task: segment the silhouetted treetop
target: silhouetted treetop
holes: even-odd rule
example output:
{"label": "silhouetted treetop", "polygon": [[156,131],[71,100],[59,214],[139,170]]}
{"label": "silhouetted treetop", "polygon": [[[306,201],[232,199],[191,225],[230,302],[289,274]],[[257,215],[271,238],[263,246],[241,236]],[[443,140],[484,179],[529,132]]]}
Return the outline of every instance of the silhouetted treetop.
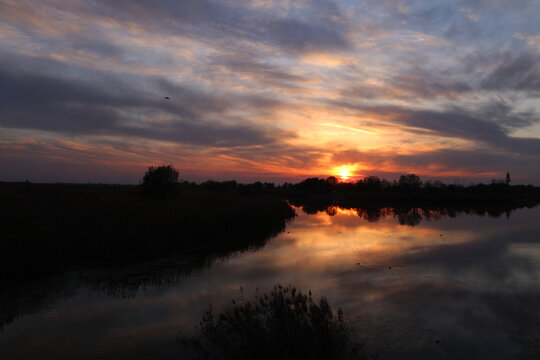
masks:
{"label": "silhouetted treetop", "polygon": [[338,179],[334,176],[331,176],[327,178],[326,181],[330,184],[334,185],[338,183]]}
{"label": "silhouetted treetop", "polygon": [[414,190],[419,189],[421,188],[422,184],[420,177],[414,174],[408,174],[406,175],[401,175],[398,182],[398,186],[402,189]]}
{"label": "silhouetted treetop", "polygon": [[146,194],[156,196],[167,196],[173,194],[175,185],[178,184],[179,173],[175,168],[169,165],[156,166],[158,167],[151,166],[149,167],[142,180],[143,189]]}
{"label": "silhouetted treetop", "polygon": [[377,191],[381,190],[383,182],[382,181],[379,177],[375,176],[368,176],[363,179],[358,181],[357,186],[358,188],[370,191]]}

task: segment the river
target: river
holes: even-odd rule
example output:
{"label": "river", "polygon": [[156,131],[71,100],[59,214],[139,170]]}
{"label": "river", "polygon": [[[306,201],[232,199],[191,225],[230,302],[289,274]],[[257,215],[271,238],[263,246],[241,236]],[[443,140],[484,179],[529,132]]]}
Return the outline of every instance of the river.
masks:
{"label": "river", "polygon": [[[307,213],[297,206],[298,215],[281,234],[269,240],[264,247],[230,255],[204,264],[196,269],[166,275],[174,265],[157,262],[102,273],[77,269],[48,280],[28,285],[2,300],[21,307],[20,315],[0,329],[0,359],[95,359],[144,358],[179,359],[182,355],[175,337],[193,332],[205,309],[210,305],[218,311],[236,301],[252,297],[256,291],[267,291],[275,284],[291,284],[305,291],[311,290],[315,297],[325,296],[333,308],[341,307],[347,319],[366,343],[367,352],[382,359],[407,358],[443,359],[470,358],[508,359],[540,357],[540,207],[488,214],[454,211],[380,209],[376,211],[335,207]],[[129,272],[139,274],[131,279]]]}

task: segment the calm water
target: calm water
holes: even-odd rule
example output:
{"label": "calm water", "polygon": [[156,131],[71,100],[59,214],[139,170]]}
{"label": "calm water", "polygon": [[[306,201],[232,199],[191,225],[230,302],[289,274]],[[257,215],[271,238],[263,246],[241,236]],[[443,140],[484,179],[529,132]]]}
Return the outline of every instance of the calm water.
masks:
{"label": "calm water", "polygon": [[[348,318],[366,340],[369,351],[383,358],[438,358],[443,359],[466,358],[504,359],[540,357],[540,207],[532,209],[522,209],[499,217],[459,214],[455,217],[420,211],[397,215],[392,209],[380,214],[335,208],[309,215],[298,208],[298,217],[287,226],[285,232],[270,240],[263,249],[234,255],[226,259],[218,260],[199,271],[166,276],[171,266],[155,263],[107,274],[105,282],[98,279],[105,275],[82,270],[69,273],[57,278],[31,284],[3,299],[2,303],[20,307],[21,316],[6,324],[0,332],[0,359],[108,359],[131,358],[182,358],[174,339],[179,331],[190,332],[210,303],[218,310],[235,299],[252,296],[257,288],[263,291],[270,289],[274,283],[292,284],[301,289],[311,289],[315,296],[326,296],[333,307],[341,306]],[[140,274],[134,280],[125,274],[130,272]],[[141,280],[141,273],[147,274],[147,280]]]}

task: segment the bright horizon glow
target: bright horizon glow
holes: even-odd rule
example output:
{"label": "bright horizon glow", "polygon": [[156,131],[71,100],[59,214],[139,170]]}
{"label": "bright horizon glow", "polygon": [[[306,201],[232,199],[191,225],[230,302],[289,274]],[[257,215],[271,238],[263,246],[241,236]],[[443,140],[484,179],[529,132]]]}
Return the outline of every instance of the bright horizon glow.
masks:
{"label": "bright horizon glow", "polygon": [[348,171],[346,170],[342,170],[340,174],[340,176],[341,180],[345,181],[349,179],[350,177],[350,175]]}
{"label": "bright horizon glow", "polygon": [[332,171],[332,173],[337,174],[337,176],[340,180],[344,182],[351,179],[353,177],[354,177],[356,166],[352,165],[344,165],[336,167]]}

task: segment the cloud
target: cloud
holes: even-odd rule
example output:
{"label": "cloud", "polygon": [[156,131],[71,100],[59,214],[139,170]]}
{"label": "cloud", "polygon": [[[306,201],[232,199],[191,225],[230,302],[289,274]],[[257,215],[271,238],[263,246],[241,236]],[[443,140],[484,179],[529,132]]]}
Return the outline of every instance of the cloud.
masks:
{"label": "cloud", "polygon": [[225,69],[230,72],[233,76],[240,76],[243,80],[245,76],[248,81],[254,82],[260,86],[271,86],[281,88],[298,88],[310,80],[303,76],[295,74],[289,70],[277,66],[262,62],[254,58],[238,54],[233,55],[227,55],[217,56],[212,59],[212,65]]}
{"label": "cloud", "polygon": [[376,81],[370,80],[364,80],[366,74],[360,74],[352,83],[341,91],[341,95],[354,99],[421,100],[436,99],[447,101],[453,101],[471,97],[482,98],[495,91],[500,93],[521,92],[534,96],[540,89],[540,56],[526,51],[517,52],[499,51],[490,51],[484,53],[478,52],[471,53],[461,58],[459,63],[442,69],[439,64],[432,65],[429,60],[420,66],[414,62],[405,66],[396,67],[396,71],[388,74]]}
{"label": "cloud", "polygon": [[274,41],[293,52],[305,52],[332,51],[344,49],[348,48],[348,42],[342,33],[340,28],[331,23],[326,25],[306,23],[293,19],[280,19],[272,21],[265,25],[265,29],[272,35]]}
{"label": "cloud", "polygon": [[124,20],[131,20],[135,19],[148,25],[147,30],[161,34],[180,35],[187,35],[214,40],[226,37],[234,37],[237,41],[241,39],[265,43],[272,46],[276,46],[292,52],[334,51],[349,48],[345,24],[345,20],[339,12],[338,6],[331,1],[310,1],[305,8],[315,10],[308,22],[302,19],[299,13],[281,14],[254,7],[245,7],[241,8],[230,6],[227,2],[203,0],[171,1],[164,1],[157,4],[153,1],[144,0],[130,1],[98,1],[102,15],[119,17]]}
{"label": "cloud", "polygon": [[504,149],[515,153],[536,154],[540,153],[540,139],[531,139],[513,138],[508,135],[508,131],[504,126],[521,127],[523,123],[529,125],[539,120],[528,114],[517,113],[513,114],[507,109],[493,116],[492,110],[488,107],[477,111],[470,111],[459,108],[450,109],[443,111],[420,110],[416,111],[404,111],[396,115],[394,121],[401,124],[431,131],[440,136],[451,137],[483,142],[495,147]]}
{"label": "cloud", "polygon": [[[269,132],[266,127],[256,126],[246,119],[226,114],[237,107],[270,111],[280,104],[276,100],[254,95],[227,96],[199,91],[158,78],[147,79],[151,84],[134,88],[128,79],[101,73],[80,73],[77,79],[19,70],[14,63],[4,64],[0,70],[0,105],[3,110],[0,120],[0,126],[8,128],[33,129],[80,135],[104,135],[127,136],[211,146],[241,146],[269,144],[277,139],[294,135],[278,129]],[[164,94],[171,99],[164,100]]]}
{"label": "cloud", "polygon": [[536,54],[527,53],[523,53],[516,56],[508,54],[501,59],[494,70],[486,76],[481,85],[483,89],[494,90],[503,90],[530,91],[536,93],[540,91],[540,56]]}
{"label": "cloud", "polygon": [[447,106],[440,110],[420,109],[412,109],[398,106],[368,105],[357,103],[350,103],[343,101],[330,100],[328,103],[332,106],[349,109],[356,110],[358,115],[383,118],[387,123],[405,126],[407,131],[414,133],[427,134],[434,136],[455,138],[479,142],[515,153],[534,154],[540,153],[540,139],[532,138],[514,138],[509,135],[510,131],[539,123],[540,119],[534,111],[517,111],[510,105],[503,101],[487,103],[475,109],[456,106]]}
{"label": "cloud", "polygon": [[[287,1],[210,0],[160,1],[141,0],[93,1],[74,0],[59,7],[57,0],[29,1],[0,0],[0,124],[3,144],[26,142],[25,132],[35,138],[73,142],[65,146],[100,145],[109,140],[133,155],[129,142],[146,142],[159,149],[164,158],[173,159],[171,148],[179,153],[177,159],[190,163],[184,153],[225,173],[233,168],[244,176],[251,171],[255,180],[260,173],[291,177],[325,175],[337,166],[329,159],[342,157],[345,151],[361,153],[370,147],[374,158],[402,172],[408,166],[420,168],[427,174],[483,173],[490,178],[498,161],[485,154],[491,150],[507,169],[521,170],[540,153],[540,125],[536,100],[540,83],[538,55],[533,45],[537,35],[538,1],[519,0],[519,6],[498,0],[418,2],[404,1],[378,1],[354,2],[326,0]],[[452,172],[457,160],[471,164]],[[417,159],[405,156],[416,150],[421,153]],[[478,171],[466,155],[478,162]],[[388,149],[403,149],[396,156]],[[527,174],[536,174],[530,165]],[[29,146],[27,153],[38,150]]]}
{"label": "cloud", "polygon": [[465,82],[457,80],[438,79],[436,75],[428,74],[408,74],[402,73],[390,77],[381,84],[366,83],[354,85],[341,91],[340,94],[347,98],[356,99],[368,99],[409,100],[442,98],[450,99],[454,99],[461,96],[465,96],[473,90],[471,86]]}

